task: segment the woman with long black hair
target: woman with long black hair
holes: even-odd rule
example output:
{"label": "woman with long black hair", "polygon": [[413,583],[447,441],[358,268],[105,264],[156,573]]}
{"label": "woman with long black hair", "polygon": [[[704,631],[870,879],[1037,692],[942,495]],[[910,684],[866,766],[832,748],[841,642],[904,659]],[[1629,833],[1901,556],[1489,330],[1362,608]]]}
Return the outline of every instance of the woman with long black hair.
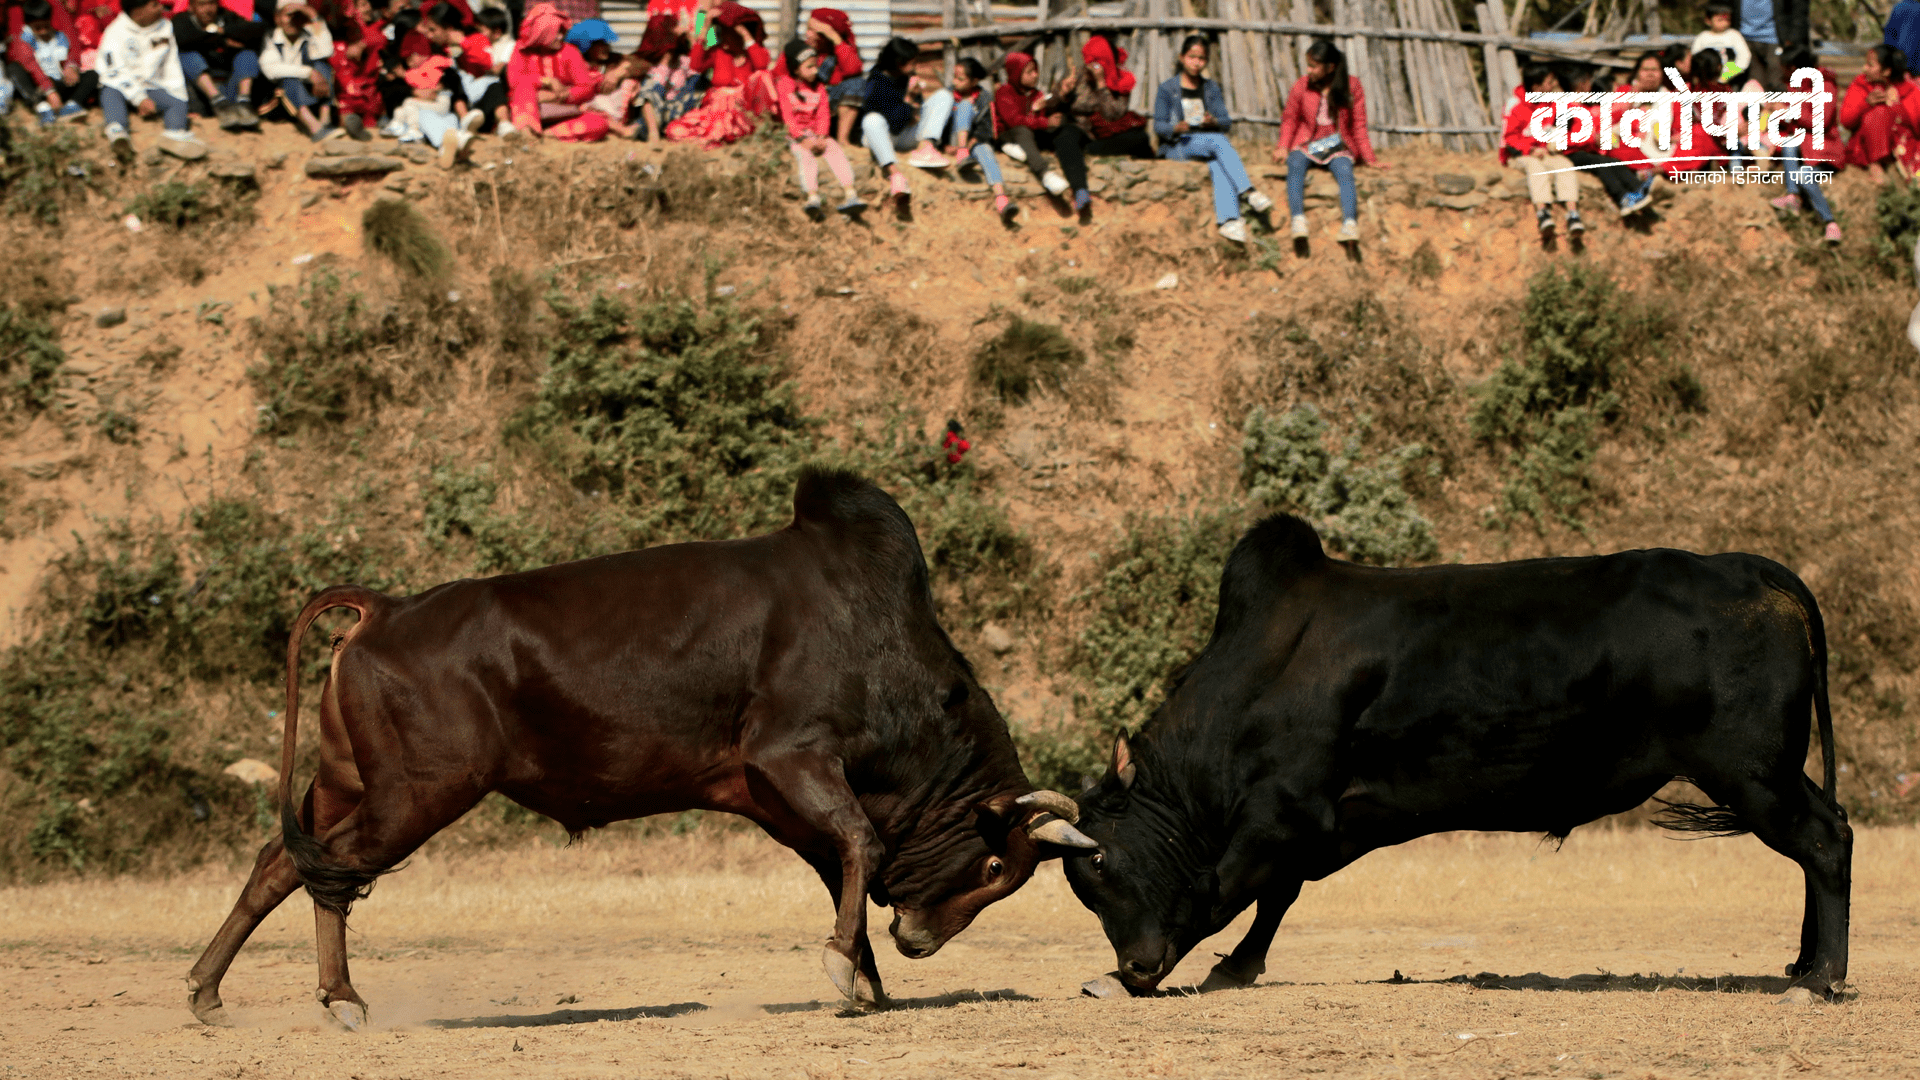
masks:
{"label": "woman with long black hair", "polygon": [[1338,237],[1341,243],[1358,241],[1357,196],[1352,172],[1355,160],[1384,170],[1369,142],[1363,89],[1359,79],[1349,74],[1344,54],[1330,40],[1320,39],[1308,48],[1305,73],[1288,92],[1273,161],[1288,166],[1288,195],[1292,236],[1305,239],[1309,231],[1304,212],[1304,188],[1308,168],[1325,168],[1332,172],[1338,185],[1343,222]]}
{"label": "woman with long black hair", "polygon": [[1239,207],[1242,197],[1255,212],[1264,212],[1272,208],[1272,201],[1254,187],[1239,156],[1226,135],[1233,123],[1220,85],[1204,75],[1210,56],[1210,44],[1204,36],[1190,35],[1181,43],[1178,74],[1157,88],[1153,124],[1160,141],[1160,155],[1170,160],[1206,161],[1210,170],[1217,224],[1222,237],[1243,245],[1250,240]]}

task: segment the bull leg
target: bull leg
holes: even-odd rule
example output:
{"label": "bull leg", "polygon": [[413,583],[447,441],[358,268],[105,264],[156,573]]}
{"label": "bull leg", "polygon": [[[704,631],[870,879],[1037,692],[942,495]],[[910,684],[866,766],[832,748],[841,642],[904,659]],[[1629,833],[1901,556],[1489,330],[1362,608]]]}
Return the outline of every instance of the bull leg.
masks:
{"label": "bull leg", "polygon": [[[1796,771],[1776,784],[1748,780],[1735,786],[1724,801],[1766,845],[1798,863],[1806,874],[1810,904],[1803,922],[1802,954],[1790,970],[1795,985],[1832,999],[1844,986],[1848,962],[1852,832],[1842,813],[1832,806],[1812,781]],[[1810,922],[1813,928],[1811,943],[1806,940],[1805,928]]]}
{"label": "bull leg", "polygon": [[1265,970],[1265,958],[1284,915],[1298,896],[1303,883],[1295,881],[1261,898],[1257,903],[1255,919],[1247,934],[1231,953],[1222,957],[1199,988],[1203,993],[1217,990],[1243,988],[1252,985]]}
{"label": "bull leg", "polygon": [[1793,977],[1804,975],[1812,970],[1812,962],[1818,941],[1818,921],[1816,917],[1817,900],[1815,883],[1811,875],[1806,875],[1805,901],[1800,949],[1797,959],[1786,969],[1786,975]]}
{"label": "bull leg", "polygon": [[[436,793],[431,801],[421,799],[417,788],[397,789],[391,793],[370,791],[322,837],[328,864],[372,878],[393,868],[427,840],[472,808],[486,792],[456,789],[450,785]],[[368,1006],[350,983],[345,936],[345,918],[339,913],[315,903],[319,982],[315,997],[342,1026],[357,1031],[367,1023]]]}
{"label": "bull leg", "polygon": [[[756,763],[750,773],[749,786],[754,786],[753,771],[774,789],[778,799],[806,830],[831,842],[838,856],[841,883],[836,897],[837,915],[834,934],[823,952],[823,963],[832,982],[843,996],[861,1007],[881,1007],[876,966],[864,995],[856,977],[864,953],[872,965],[866,925],[866,903],[869,884],[885,851],[870,822],[847,783],[840,762],[807,754],[794,754]],[[784,839],[797,831],[790,826],[770,831],[798,850],[805,846]]]}
{"label": "bull leg", "polygon": [[[876,957],[868,936],[863,931],[858,940],[860,955],[855,976],[855,1000],[876,1007],[884,1007],[887,1002],[877,968]],[[833,857],[802,855],[821,877],[829,892],[837,911],[841,904],[844,874],[838,860]]]}
{"label": "bull leg", "polygon": [[227,918],[187,976],[190,1009],[203,1024],[224,1025],[228,1023],[220,993],[220,984],[239,950],[262,921],[299,887],[299,882],[281,840],[276,837],[264,845],[257,856],[254,868]]}

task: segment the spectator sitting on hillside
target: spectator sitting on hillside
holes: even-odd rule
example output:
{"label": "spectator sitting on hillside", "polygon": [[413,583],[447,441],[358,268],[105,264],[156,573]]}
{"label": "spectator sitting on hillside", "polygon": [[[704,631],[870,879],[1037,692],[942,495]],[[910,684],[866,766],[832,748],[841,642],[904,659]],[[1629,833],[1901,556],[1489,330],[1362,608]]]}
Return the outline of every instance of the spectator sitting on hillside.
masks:
{"label": "spectator sitting on hillside", "polygon": [[1328,39],[1316,40],[1306,52],[1306,72],[1288,92],[1273,161],[1288,165],[1287,187],[1292,237],[1303,240],[1310,234],[1304,211],[1305,182],[1309,167],[1326,168],[1335,176],[1343,220],[1338,239],[1343,243],[1358,242],[1357,197],[1352,171],[1356,160],[1383,170],[1388,166],[1377,160],[1368,135],[1364,92],[1359,78],[1349,75],[1344,54]]}
{"label": "spectator sitting on hillside", "polygon": [[1895,164],[1911,174],[1920,163],[1920,96],[1920,88],[1908,74],[1905,54],[1883,43],[1868,50],[1862,72],[1848,88],[1840,108],[1840,123],[1854,133],[1847,144],[1846,164],[1866,168],[1874,184],[1883,183],[1885,166]]}
{"label": "spectator sitting on hillside", "polygon": [[[1839,244],[1843,234],[1835,220],[1820,181],[1838,171],[1844,164],[1846,151],[1834,122],[1835,108],[1831,98],[1795,109],[1795,117],[1783,121],[1779,126],[1780,135],[1789,137],[1810,131],[1813,116],[1819,117],[1826,133],[1822,148],[1812,147],[1810,137],[1803,137],[1798,146],[1779,146],[1775,154],[1781,160],[1785,193],[1771,200],[1772,207],[1787,214],[1797,214],[1805,202],[1824,224],[1824,238],[1828,244]],[[1838,84],[1832,71],[1820,66],[1811,49],[1798,45],[1784,58],[1780,68],[1789,73],[1804,68],[1817,68],[1830,90]],[[1777,91],[1789,89],[1784,82],[1766,89]]]}
{"label": "spectator sitting on hillside", "polygon": [[1899,0],[1888,14],[1884,27],[1883,43],[1901,51],[1902,55],[1910,58],[1920,54],[1920,0]]}
{"label": "spectator sitting on hillside", "polygon": [[641,82],[653,66],[637,53],[624,55],[610,54],[600,63],[588,62],[601,72],[600,91],[586,106],[588,110],[608,115],[610,131],[623,138],[636,139],[643,131],[641,124],[629,122]]}
{"label": "spectator sitting on hillside", "polygon": [[375,79],[377,90],[382,102],[380,112],[388,116],[412,95],[412,89],[405,80],[405,72],[433,54],[431,42],[418,29],[422,16],[418,8],[406,8],[393,13],[381,30],[386,43],[381,49],[378,72]]}
{"label": "spectator sitting on hillside", "polygon": [[910,213],[911,187],[896,154],[917,147],[908,161],[922,168],[944,168],[951,162],[937,151],[935,143],[944,132],[952,111],[953,93],[913,73],[919,62],[919,47],[913,43],[897,36],[885,44],[868,79],[868,91],[859,120],[862,139],[876,166],[889,177],[890,190],[897,212],[904,217]]}
{"label": "spectator sitting on hillside", "polygon": [[253,82],[260,76],[259,49],[264,39],[264,25],[250,21],[222,7],[217,0],[191,0],[186,11],[173,17],[174,36],[181,51],[180,62],[186,78],[203,94],[205,110],[226,130],[259,127],[259,117],[252,105]]}
{"label": "spectator sitting on hillside", "polygon": [[510,116],[516,131],[536,138],[548,135],[567,142],[593,142],[603,140],[610,129],[605,115],[585,111],[583,106],[597,94],[599,79],[577,49],[563,40],[566,22],[551,3],[537,3],[525,14],[516,48],[507,70]]}
{"label": "spectator sitting on hillside", "polygon": [[807,193],[805,211],[815,222],[825,219],[818,187],[819,164],[824,159],[841,188],[844,197],[837,209],[842,214],[854,214],[866,206],[855,190],[851,166],[840,143],[831,137],[832,101],[819,76],[821,59],[807,39],[795,38],[783,49],[782,70],[791,74],[781,76],[778,86],[780,115],[788,131],[790,149],[797,162],[802,189]]}
{"label": "spectator sitting on hillside", "polygon": [[1043,146],[1049,146],[1066,118],[1058,110],[1046,108],[1049,96],[1038,88],[1039,72],[1032,55],[1021,52],[1008,53],[1004,62],[1005,78],[995,90],[992,107],[1001,148],[1013,159],[1025,163],[1049,194],[1057,198],[1065,195],[1071,188],[1062,172],[1049,166],[1042,152]]}
{"label": "spectator sitting on hillside", "polygon": [[731,0],[707,0],[708,6],[696,14],[688,60],[690,70],[709,75],[710,87],[699,106],[666,125],[665,135],[668,140],[697,142],[709,148],[729,143],[754,132],[758,115],[775,107],[770,61],[763,44],[765,26],[757,13]]}
{"label": "spectator sitting on hillside", "polygon": [[24,24],[16,39],[30,51],[32,67],[28,68],[12,60],[6,62],[8,80],[21,101],[32,104],[42,125],[50,125],[58,119],[79,117],[98,94],[98,73],[81,71],[78,62],[78,52],[68,35],[55,28],[53,20],[53,5],[47,0],[25,0],[19,6]]}
{"label": "spectator sitting on hillside", "polygon": [[1696,54],[1711,47],[1720,53],[1722,61],[1714,76],[1719,82],[1731,84],[1738,75],[1747,71],[1752,63],[1752,54],[1749,46],[1739,31],[1733,27],[1733,6],[1723,0],[1715,0],[1705,6],[1704,17],[1708,28],[1696,35],[1691,44],[1691,51]]}
{"label": "spectator sitting on hillside", "polygon": [[1263,214],[1272,208],[1272,200],[1255,188],[1227,135],[1232,123],[1221,86],[1204,75],[1211,54],[1208,40],[1200,35],[1190,35],[1182,42],[1178,74],[1161,85],[1156,92],[1153,123],[1163,158],[1182,161],[1206,161],[1210,170],[1216,223],[1222,236],[1243,245],[1250,241],[1239,205],[1243,197],[1254,212]]}
{"label": "spectator sitting on hillside", "polygon": [[669,15],[656,17],[649,22],[638,52],[653,65],[642,82],[636,98],[645,127],[638,136],[657,143],[664,138],[664,127],[697,107],[705,91],[703,78],[687,66],[684,39],[674,31],[675,17]]}
{"label": "spectator sitting on hillside", "polygon": [[977,59],[963,57],[955,65],[950,78],[954,104],[952,117],[946,131],[947,155],[960,163],[963,169],[973,164],[980,169],[995,197],[993,209],[1003,222],[1010,223],[1018,211],[1008,195],[992,145],[995,128],[991,100],[985,93],[985,68]]}
{"label": "spectator sitting on hillside", "polygon": [[[1565,156],[1572,164],[1594,176],[1601,183],[1623,218],[1651,207],[1650,197],[1656,174],[1650,173],[1642,179],[1631,168],[1602,153],[1599,110],[1587,105],[1573,105],[1571,109],[1585,114],[1587,119],[1581,141],[1574,142],[1572,128],[1581,126],[1576,122],[1570,122],[1569,140]],[[1595,93],[1591,69],[1583,65],[1568,64],[1563,66],[1556,78],[1575,93]]]}
{"label": "spectator sitting on hillside", "polygon": [[472,134],[463,128],[453,107],[453,92],[444,85],[453,62],[445,56],[433,56],[409,71],[406,77],[414,94],[394,112],[392,124],[402,143],[424,141],[440,151],[440,163],[447,167],[465,157]]}
{"label": "spectator sitting on hillside", "polygon": [[99,59],[102,111],[106,121],[104,133],[117,159],[130,163],[133,153],[128,126],[132,110],[144,117],[162,116],[164,127],[160,148],[179,157],[204,157],[205,147],[191,134],[185,78],[180,65],[172,27],[159,0],[122,0],[122,13],[104,30]]}
{"label": "spectator sitting on hillside", "polygon": [[[1537,226],[1543,238],[1551,235],[1556,228],[1551,205],[1557,201],[1566,207],[1566,230],[1571,234],[1583,233],[1585,226],[1578,212],[1578,174],[1570,160],[1530,134],[1533,106],[1509,110],[1499,157],[1502,163],[1521,172],[1526,176],[1530,199],[1536,209]],[[1521,93],[1558,93],[1561,88],[1551,68],[1543,64],[1531,64],[1523,71]]]}
{"label": "spectator sitting on hillside", "polygon": [[1064,77],[1055,90],[1053,106],[1065,113],[1067,119],[1055,133],[1054,150],[1073,193],[1073,205],[1083,224],[1091,218],[1091,193],[1088,185],[1086,158],[1098,156],[1152,157],[1152,145],[1145,118],[1127,109],[1127,100],[1136,84],[1136,76],[1125,68],[1128,54],[1105,35],[1096,33],[1082,46],[1081,67]]}
{"label": "spectator sitting on hillside", "polygon": [[260,57],[261,75],[277,84],[280,101],[299,126],[307,131],[313,143],[324,141],[342,133],[332,122],[332,70],[333,40],[325,24],[319,21],[314,9],[303,3],[280,4],[275,13],[276,27],[266,41]]}
{"label": "spectator sitting on hillside", "polygon": [[470,109],[468,116],[478,113],[480,120],[463,119],[463,126],[476,133],[492,127],[503,135],[512,129],[500,130],[498,125],[508,123],[507,103],[508,93],[504,72],[512,54],[513,41],[509,33],[510,20],[506,12],[498,8],[486,7],[475,13],[476,28],[459,42],[455,71],[461,85],[462,94]]}
{"label": "spectator sitting on hillside", "polygon": [[[4,12],[5,35],[4,48],[4,78],[0,78],[0,116],[6,112],[16,91],[23,90],[23,100],[37,103],[45,99],[40,96],[50,91],[61,97],[63,106],[66,98],[58,92],[57,85],[61,80],[48,75],[37,57],[38,50],[31,44],[23,0],[0,0],[0,11]],[[77,34],[65,8],[56,4],[48,11],[53,30],[68,41],[70,56],[73,52]],[[33,86],[32,95],[27,95],[19,84],[22,79]],[[59,107],[49,105],[56,113]],[[83,62],[80,70],[87,70]]]}
{"label": "spectator sitting on hillside", "polygon": [[[819,61],[819,80],[828,93],[834,115],[834,135],[844,144],[850,143],[853,126],[865,97],[864,65],[856,44],[850,17],[842,10],[831,8],[816,8],[810,13],[806,25],[805,40]],[[776,59],[773,71],[776,82],[789,74],[784,57]]]}

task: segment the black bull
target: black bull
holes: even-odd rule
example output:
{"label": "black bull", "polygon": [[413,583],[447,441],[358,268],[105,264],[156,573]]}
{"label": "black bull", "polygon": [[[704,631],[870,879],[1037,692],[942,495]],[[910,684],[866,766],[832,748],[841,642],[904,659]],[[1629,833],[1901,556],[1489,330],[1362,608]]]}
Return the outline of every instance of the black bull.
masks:
{"label": "black bull", "polygon": [[[1319,880],[1375,849],[1447,830],[1541,831],[1560,838],[1582,823],[1637,807],[1674,778],[1691,779],[1719,805],[1669,810],[1667,826],[1697,832],[1751,832],[1805,870],[1806,905],[1794,983],[1829,996],[1845,983],[1852,832],[1837,801],[1823,624],[1813,596],[1791,571],[1759,556],[1655,550],[1477,566],[1377,570],[1327,558],[1309,525],[1284,515],[1257,524],[1237,545],[1224,572],[1214,634],[1158,712],[1133,739],[1119,738],[1108,774],[1080,799],[1079,828],[1101,845],[1066,862],[1071,888],[1099,917],[1116,951],[1120,978],[1136,991],[1155,987],[1193,947],[1257,903],[1251,932],[1209,975],[1208,988],[1249,984],[1259,975],[1280,920],[1307,880]],[[1824,790],[1805,776],[1810,708],[1818,722],[1825,762]]]}
{"label": "black bull", "polygon": [[[320,593],[299,614],[289,646],[281,796],[283,835],[265,845],[233,911],[188,977],[191,1009],[207,1023],[223,1017],[219,983],[243,942],[269,912],[303,884],[316,904],[320,1001],[350,1028],[365,1021],[365,1004],[348,981],[344,916],[375,879],[495,790],[577,832],[614,821],[696,807],[743,815],[801,854],[823,877],[839,916],[823,958],[837,988],[864,1005],[885,1000],[866,931],[866,898],[895,907],[892,935],[906,956],[929,956],[987,905],[1019,888],[1041,859],[1090,842],[1071,828],[1072,801],[1027,782],[1003,719],[935,618],[926,567],[912,523],[887,494],[849,474],[807,471],[796,486],[794,524],[772,535],[733,541],[670,545],[477,581],[457,581],[405,599],[342,586]],[[356,609],[360,620],[335,638],[332,668],[320,699],[318,772],[299,809],[291,805],[301,636],[317,615],[332,606]]]}

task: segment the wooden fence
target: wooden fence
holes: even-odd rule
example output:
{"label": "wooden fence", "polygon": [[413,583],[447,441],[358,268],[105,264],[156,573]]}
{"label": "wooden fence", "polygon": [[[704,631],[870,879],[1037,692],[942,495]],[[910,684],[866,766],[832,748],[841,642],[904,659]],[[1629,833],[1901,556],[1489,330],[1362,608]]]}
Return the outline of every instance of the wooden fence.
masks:
{"label": "wooden fence", "polygon": [[[1491,150],[1520,75],[1515,51],[1624,67],[1628,62],[1610,55],[1692,39],[1658,36],[1629,45],[1620,41],[1543,41],[1509,33],[1509,0],[1476,2],[1477,31],[1460,27],[1451,0],[1279,0],[1212,0],[1213,16],[1178,14],[1175,0],[1127,0],[1119,16],[1085,16],[1083,0],[1039,0],[1037,20],[995,23],[976,13],[970,0],[946,0],[942,28],[903,35],[922,44],[945,44],[948,55],[972,54],[994,69],[1008,50],[1035,52],[1046,85],[1063,74],[1093,30],[1115,32],[1131,54],[1128,67],[1139,77],[1132,103],[1137,112],[1150,113],[1156,88],[1176,72],[1178,43],[1187,33],[1202,32],[1216,41],[1212,75],[1220,82],[1235,120],[1274,134],[1286,92],[1304,71],[1304,52],[1315,38],[1332,38],[1348,58],[1350,72],[1362,80],[1376,146],[1423,142],[1463,151]],[[1331,21],[1320,21],[1320,10],[1330,10]]]}

